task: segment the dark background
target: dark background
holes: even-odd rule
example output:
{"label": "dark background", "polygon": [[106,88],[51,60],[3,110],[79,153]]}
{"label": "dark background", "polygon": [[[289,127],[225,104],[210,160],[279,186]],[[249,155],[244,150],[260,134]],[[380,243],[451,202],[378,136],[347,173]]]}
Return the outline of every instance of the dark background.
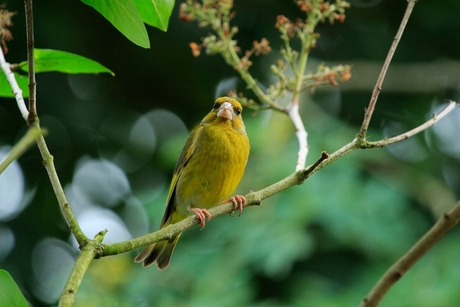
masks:
{"label": "dark background", "polygon": [[[261,207],[247,209],[240,218],[223,217],[209,222],[204,230],[193,229],[184,234],[168,269],[162,272],[153,267],[146,270],[132,262],[135,252],[93,261],[77,295],[76,306],[236,306],[356,306],[388,267],[397,259],[446,211],[454,205],[460,194],[460,110],[456,109],[433,128],[409,140],[386,148],[354,152],[317,173],[304,183],[264,201]],[[143,49],[131,43],[93,9],[78,1],[35,1],[35,47],[69,51],[95,60],[114,71],[116,75],[68,75],[52,73],[37,74],[38,110],[42,126],[50,130],[46,139],[68,198],[85,233],[90,237],[107,227],[106,244],[145,234],[158,228],[162,215],[171,173],[188,132],[210,109],[216,97],[235,87],[249,95],[233,69],[218,56],[193,57],[188,46],[211,32],[209,28],[198,28],[196,22],[184,23],[178,20],[178,1],[167,33],[148,27],[151,49]],[[319,63],[352,65],[353,79],[337,88],[325,87],[302,96],[301,113],[309,135],[310,152],[307,164],[313,163],[322,151],[333,152],[352,140],[359,128],[376,79],[404,12],[407,1],[352,1],[344,24],[321,24],[317,30],[321,36],[310,57],[309,68],[313,71]],[[0,176],[0,268],[8,270],[33,306],[53,305],[58,298],[78,251],[61,215],[37,148],[33,147]],[[441,108],[446,98],[458,100],[460,71],[460,3],[454,0],[418,2],[396,53],[371,123],[370,139],[375,140],[401,133],[422,123]],[[460,304],[459,283],[459,231],[455,228],[413,268],[387,295],[381,306],[456,306]],[[253,112],[246,108],[244,117],[251,143],[251,155],[245,175],[237,191],[242,194],[268,186],[294,172],[297,144],[292,124],[285,115],[269,112]],[[243,50],[250,48],[254,39],[269,38],[273,52],[255,59],[251,71],[265,88],[273,80],[268,67],[280,57],[279,48],[282,43],[274,26],[277,15],[285,15],[292,20],[302,16],[294,2],[288,0],[236,1],[234,24],[240,28],[236,37]],[[13,99],[1,98],[0,103],[0,151],[2,155],[26,132],[26,127]],[[17,12],[12,30],[15,39],[8,44],[7,62],[17,63],[26,59],[24,11],[21,1],[6,1],[6,8]]]}

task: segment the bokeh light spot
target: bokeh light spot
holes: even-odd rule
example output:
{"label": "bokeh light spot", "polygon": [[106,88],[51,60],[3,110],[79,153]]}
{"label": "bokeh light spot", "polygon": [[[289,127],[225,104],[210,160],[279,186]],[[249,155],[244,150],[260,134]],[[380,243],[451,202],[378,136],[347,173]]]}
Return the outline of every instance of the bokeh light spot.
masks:
{"label": "bokeh light spot", "polygon": [[[104,243],[114,243],[130,239],[132,238],[124,223],[118,215],[109,209],[94,207],[83,210],[77,217],[80,227],[87,236],[92,237],[102,230],[107,229],[108,231],[104,238]],[[78,246],[73,236],[70,238],[76,248]]]}
{"label": "bokeh light spot", "polygon": [[14,234],[11,229],[5,226],[0,225],[0,262],[1,262],[6,258],[13,248],[15,244],[15,238]]}
{"label": "bokeh light spot", "polygon": [[[426,134],[428,143],[433,150],[437,150],[448,156],[455,158],[460,160],[460,144],[459,140],[460,126],[460,108],[457,107],[453,110],[429,130],[427,130]],[[436,108],[432,113],[440,113],[438,112],[447,106],[444,104]]]}
{"label": "bokeh light spot", "polygon": [[112,161],[128,173],[138,170],[144,166],[149,162],[153,155],[156,147],[156,136],[155,131],[149,120],[145,117],[133,111],[126,110],[125,112],[115,114],[106,119],[101,126],[101,134],[105,137],[105,142],[101,144],[99,151],[102,157]]}
{"label": "bokeh light spot", "polygon": [[59,240],[52,238],[47,238],[37,243],[33,250],[32,255],[33,285],[33,292],[39,299],[48,304],[56,302],[68,277],[74,263],[74,258],[72,254],[70,246]]}
{"label": "bokeh light spot", "polygon": [[[390,145],[385,148],[395,157],[403,161],[414,163],[422,161],[428,156],[427,150],[425,148],[417,138],[417,136],[415,136],[400,142]],[[401,124],[393,121],[388,122],[384,128],[384,135],[388,138],[398,135],[405,132],[409,130]]]}
{"label": "bokeh light spot", "polygon": [[[5,221],[13,218],[24,208],[26,204],[23,200],[23,196],[25,192],[24,176],[18,162],[16,160],[10,164],[0,176],[0,220]],[[7,155],[11,147],[7,146],[0,147],[0,161],[2,161]]]}
{"label": "bokeh light spot", "polygon": [[93,204],[97,204],[109,207],[115,206],[126,196],[131,192],[130,186],[125,174],[118,166],[109,161],[101,159],[96,159],[82,158],[77,167],[73,180],[73,189],[79,192],[76,194],[82,193],[86,195],[86,199],[90,200]]}

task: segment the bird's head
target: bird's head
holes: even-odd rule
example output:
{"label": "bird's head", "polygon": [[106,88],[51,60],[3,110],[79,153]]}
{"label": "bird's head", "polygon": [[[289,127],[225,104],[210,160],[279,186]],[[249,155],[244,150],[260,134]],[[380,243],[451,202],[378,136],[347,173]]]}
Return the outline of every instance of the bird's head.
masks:
{"label": "bird's head", "polygon": [[226,125],[231,125],[233,129],[245,133],[245,126],[242,119],[242,107],[240,103],[236,100],[232,98],[226,97],[219,97],[215,102],[213,108],[209,114],[203,119],[202,123],[220,123]]}

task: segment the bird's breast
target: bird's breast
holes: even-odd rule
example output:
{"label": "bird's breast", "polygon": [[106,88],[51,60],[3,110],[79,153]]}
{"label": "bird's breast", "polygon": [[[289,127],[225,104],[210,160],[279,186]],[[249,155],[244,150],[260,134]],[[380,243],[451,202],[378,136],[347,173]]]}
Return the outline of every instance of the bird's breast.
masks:
{"label": "bird's breast", "polygon": [[196,140],[196,147],[190,159],[184,168],[177,184],[176,191],[176,200],[186,206],[180,206],[186,210],[191,207],[206,208],[211,208],[227,200],[236,188],[243,175],[249,154],[249,142],[246,135],[231,129],[226,129],[220,126],[216,126],[204,126],[200,134]]}

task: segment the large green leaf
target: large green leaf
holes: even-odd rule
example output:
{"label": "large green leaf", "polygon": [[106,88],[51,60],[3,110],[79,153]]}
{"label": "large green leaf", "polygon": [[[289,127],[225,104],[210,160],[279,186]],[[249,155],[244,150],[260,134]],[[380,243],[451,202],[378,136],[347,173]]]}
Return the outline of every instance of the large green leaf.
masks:
{"label": "large green leaf", "polygon": [[159,29],[163,31],[167,31],[168,26],[170,17],[175,4],[175,0],[134,0],[137,7],[142,18],[144,22]]}
{"label": "large green leaf", "polygon": [[106,18],[116,28],[125,36],[134,43],[145,48],[149,48],[150,44],[146,28],[139,13],[134,0],[81,0],[86,4],[92,7]]}
{"label": "large green leaf", "polygon": [[[10,86],[4,73],[0,71],[0,97],[14,97],[11,86]],[[28,77],[23,75],[20,75],[16,73],[14,73],[17,82],[22,91],[22,97],[27,98],[29,93],[28,92]]]}
{"label": "large green leaf", "polygon": [[8,272],[4,270],[0,270],[0,306],[5,307],[28,307],[27,301],[20,291],[17,285]]}
{"label": "large green leaf", "polygon": [[[76,54],[63,51],[47,49],[34,49],[35,73],[55,71],[64,73],[73,74],[96,73],[109,73],[115,75],[112,71],[95,61]],[[27,62],[23,62],[18,65],[21,69],[27,72]]]}

